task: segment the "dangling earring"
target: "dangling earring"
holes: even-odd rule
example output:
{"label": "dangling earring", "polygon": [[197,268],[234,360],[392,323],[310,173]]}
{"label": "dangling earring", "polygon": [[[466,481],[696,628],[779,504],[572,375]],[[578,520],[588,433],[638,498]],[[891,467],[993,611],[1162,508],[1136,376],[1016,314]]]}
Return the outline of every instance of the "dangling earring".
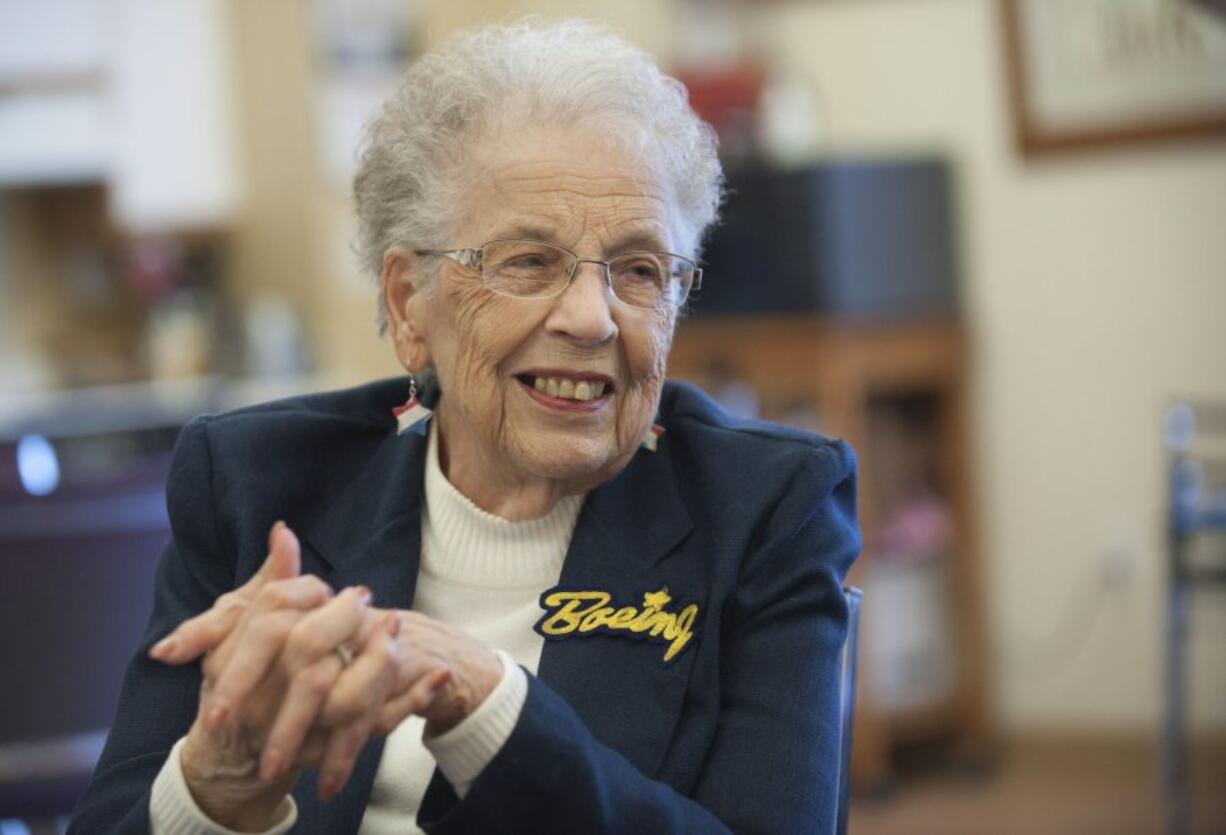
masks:
{"label": "dangling earring", "polygon": [[417,397],[417,388],[416,381],[412,373],[409,373],[410,383],[409,397],[405,404],[392,410],[398,423],[398,435],[410,432],[425,437],[429,421],[433,413],[432,410],[422,404]]}
{"label": "dangling earring", "polygon": [[665,431],[664,427],[658,424],[653,423],[649,429],[645,432],[642,440],[640,446],[649,451],[654,452],[657,450],[659,437],[663,435]]}

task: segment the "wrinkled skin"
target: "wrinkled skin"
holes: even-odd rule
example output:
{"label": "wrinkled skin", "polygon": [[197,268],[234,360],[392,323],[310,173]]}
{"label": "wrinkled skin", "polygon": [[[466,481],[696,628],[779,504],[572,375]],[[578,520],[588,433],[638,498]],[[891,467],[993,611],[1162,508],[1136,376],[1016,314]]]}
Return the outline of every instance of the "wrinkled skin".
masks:
{"label": "wrinkled skin", "polygon": [[[483,509],[509,519],[541,516],[563,495],[583,492],[619,473],[634,453],[657,410],[676,314],[673,306],[644,311],[614,299],[598,265],[583,264],[565,293],[547,300],[506,298],[487,289],[478,275],[449,260],[442,260],[435,286],[425,293],[415,285],[435,263],[395,249],[385,258],[384,279],[393,339],[402,364],[411,371],[433,364],[443,392],[437,416],[448,480]],[[465,217],[446,248],[478,247],[493,239],[527,237],[562,245],[588,258],[604,258],[635,249],[673,251],[678,245],[672,203],[650,165],[584,132],[538,132],[515,143],[490,142],[499,151],[481,160]],[[559,415],[541,407],[526,394],[515,376],[539,368],[602,373],[614,379],[613,393],[605,407],[592,415]]]}

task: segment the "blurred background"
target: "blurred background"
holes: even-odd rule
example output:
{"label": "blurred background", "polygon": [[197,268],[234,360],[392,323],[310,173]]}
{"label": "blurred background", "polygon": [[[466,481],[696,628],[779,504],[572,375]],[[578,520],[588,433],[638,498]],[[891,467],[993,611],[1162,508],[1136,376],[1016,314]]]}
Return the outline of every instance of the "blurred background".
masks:
{"label": "blurred background", "polygon": [[391,348],[375,334],[373,284],[357,271],[349,185],[360,126],[417,54],[461,26],[528,13],[589,16],[614,26],[687,84],[696,109],[717,128],[731,187],[724,220],[707,246],[705,287],[677,334],[670,372],[703,385],[732,409],[848,438],[860,452],[866,552],[850,580],[864,589],[851,832],[1226,832],[1226,487],[1226,50],[1226,9],[1216,0],[300,0],[0,0],[0,821],[0,832],[56,831],[95,761],[151,601],[152,570],[167,531],[162,480],[178,428],[193,414],[398,374]]}

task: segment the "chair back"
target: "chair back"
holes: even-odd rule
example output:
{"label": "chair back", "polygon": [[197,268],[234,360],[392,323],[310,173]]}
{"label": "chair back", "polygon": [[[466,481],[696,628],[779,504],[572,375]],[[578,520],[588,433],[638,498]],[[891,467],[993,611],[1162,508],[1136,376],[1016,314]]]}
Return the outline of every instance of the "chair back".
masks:
{"label": "chair back", "polygon": [[[1164,423],[1165,442],[1170,456],[1169,532],[1173,538],[1185,538],[1209,531],[1226,530],[1226,403],[1182,401],[1168,409]],[[1180,564],[1175,566],[1177,573],[1187,567]]]}
{"label": "chair back", "polygon": [[840,723],[841,729],[838,806],[836,828],[837,835],[846,835],[850,800],[850,771],[856,686],[856,675],[858,640],[862,591],[855,587],[844,587],[848,608],[848,627],[841,658],[840,695],[841,712]]}

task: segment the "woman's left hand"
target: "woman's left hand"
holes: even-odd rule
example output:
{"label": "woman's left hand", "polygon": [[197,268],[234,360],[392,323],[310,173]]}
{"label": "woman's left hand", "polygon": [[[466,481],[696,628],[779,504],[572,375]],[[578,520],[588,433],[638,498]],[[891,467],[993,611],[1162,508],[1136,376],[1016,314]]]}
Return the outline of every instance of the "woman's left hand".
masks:
{"label": "woman's left hand", "polygon": [[[395,650],[396,679],[382,708],[378,731],[387,734],[409,715],[415,713],[426,719],[426,736],[436,736],[453,728],[479,707],[499,683],[503,675],[502,663],[493,651],[460,629],[412,610],[400,612],[400,628]],[[333,726],[350,720],[363,709],[362,693],[342,678],[334,688],[320,717],[324,726]],[[425,704],[415,689],[424,677],[440,667],[449,671],[449,676],[432,691],[432,698]],[[355,668],[361,656],[354,661]]]}

